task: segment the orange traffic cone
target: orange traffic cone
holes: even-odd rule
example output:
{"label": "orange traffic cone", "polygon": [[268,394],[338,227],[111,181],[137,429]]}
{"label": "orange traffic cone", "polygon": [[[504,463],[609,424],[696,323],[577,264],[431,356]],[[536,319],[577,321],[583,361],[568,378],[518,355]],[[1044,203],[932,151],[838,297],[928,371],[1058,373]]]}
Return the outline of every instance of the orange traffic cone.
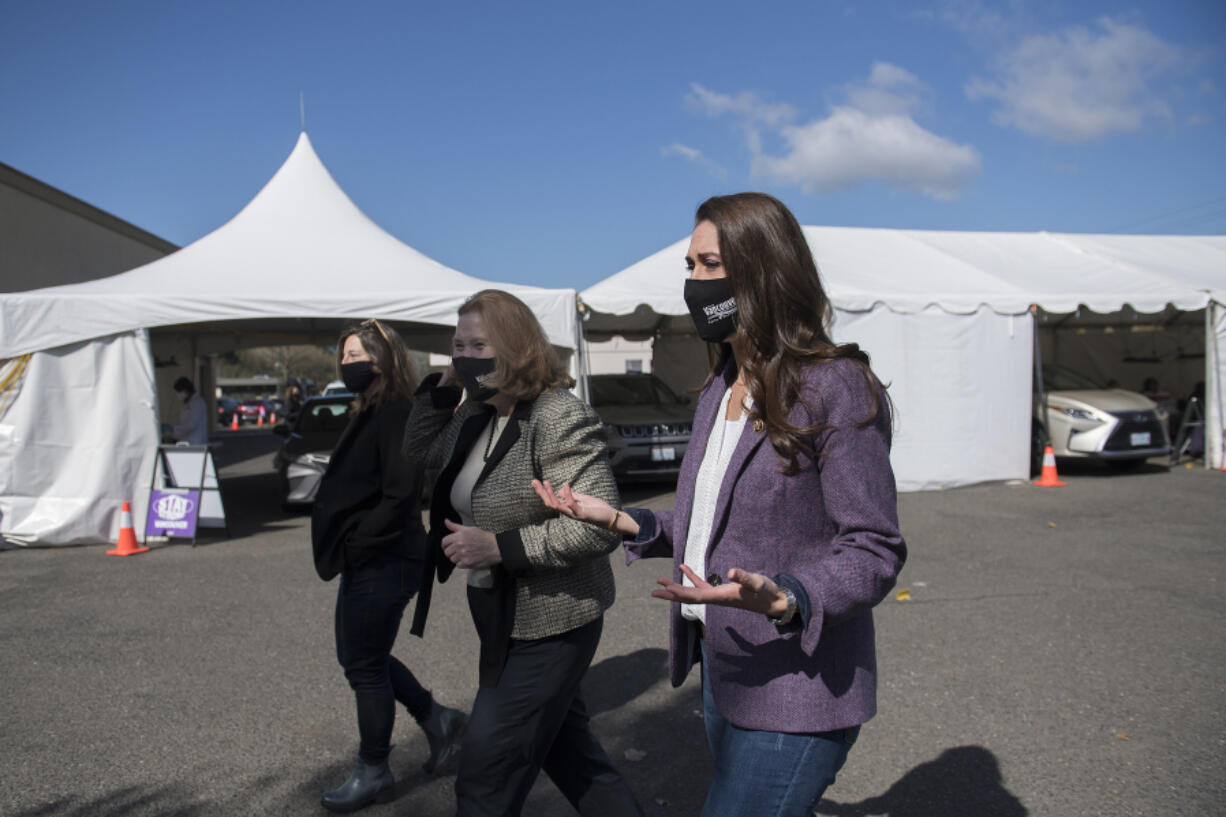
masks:
{"label": "orange traffic cone", "polygon": [[1034,482],[1034,485],[1042,487],[1061,487],[1067,484],[1059,480],[1052,446],[1048,445],[1045,449],[1040,479]]}
{"label": "orange traffic cone", "polygon": [[261,428],[264,424],[264,419],[265,415],[262,410],[257,413],[257,426]]}
{"label": "orange traffic cone", "polygon": [[115,549],[106,551],[107,555],[127,556],[145,552],[150,548],[139,546],[137,540],[132,521],[130,502],[124,501],[121,507],[121,514],[120,529]]}
{"label": "orange traffic cone", "polygon": [[239,419],[237,410],[232,415],[232,421],[230,425],[230,430],[235,431],[239,430]]}
{"label": "orange traffic cone", "polygon": [[277,422],[277,417],[276,412],[274,409],[270,414],[270,424],[274,426]]}

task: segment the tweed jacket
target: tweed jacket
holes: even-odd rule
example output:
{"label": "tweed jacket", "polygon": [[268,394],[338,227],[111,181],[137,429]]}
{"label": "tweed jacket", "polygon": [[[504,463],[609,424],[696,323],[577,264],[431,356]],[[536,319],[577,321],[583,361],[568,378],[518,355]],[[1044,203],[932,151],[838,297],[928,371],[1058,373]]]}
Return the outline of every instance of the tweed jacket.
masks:
{"label": "tweed jacket", "polygon": [[[559,515],[545,506],[530,486],[533,478],[550,480],[557,487],[564,483],[620,507],[601,424],[593,410],[568,391],[556,388],[515,406],[473,488],[472,505],[475,525],[496,535],[503,564],[493,574],[505,593],[513,588],[513,639],[537,639],[566,632],[595,620],[614,603],[615,589],[608,554],[622,542],[619,534]],[[470,400],[456,408],[460,390],[436,387],[439,375],[430,375],[418,391],[405,433],[404,452],[411,461],[420,460],[434,482],[431,505],[430,546],[425,578],[415,611],[412,633],[422,633],[428,611],[432,575],[445,582],[454,567],[441,550],[441,539],[448,533],[442,519],[460,520],[449,500],[452,484],[472,446],[484,442],[483,432],[493,414],[493,407]]]}
{"label": "tweed jacket", "polygon": [[[862,426],[871,410],[873,394],[860,369],[848,359],[812,363],[803,370],[801,396],[790,417],[795,424],[823,426],[810,442],[818,455],[816,461],[801,457],[801,470],[788,476],[766,433],[747,425],[739,438],[718,494],[713,530],[706,547],[706,574],[724,577],[733,566],[773,577],[784,573],[797,581],[808,597],[810,612],[806,625],[774,626],[763,614],[713,605],[707,606],[705,639],[712,692],[717,709],[737,727],[776,732],[820,732],[862,724],[875,714],[876,670],[872,607],[889,594],[907,554],[897,521],[895,483],[889,460],[889,410],[882,393],[877,420]],[[655,532],[644,529],[626,545],[628,563],[643,557],[673,557],[675,579],[680,580],[698,470],[723,394],[737,376],[732,361],[699,395],[691,440],[679,477],[675,510],[654,512]],[[681,616],[680,605],[673,602],[670,613],[670,678],[679,686],[698,657],[698,626]]]}

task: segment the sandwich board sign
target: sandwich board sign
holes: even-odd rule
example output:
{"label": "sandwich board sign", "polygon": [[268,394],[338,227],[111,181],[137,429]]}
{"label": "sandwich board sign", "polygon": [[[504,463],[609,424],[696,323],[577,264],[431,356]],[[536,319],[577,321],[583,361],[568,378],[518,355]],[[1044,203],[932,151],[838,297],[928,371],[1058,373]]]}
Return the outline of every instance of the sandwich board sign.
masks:
{"label": "sandwich board sign", "polygon": [[210,445],[159,445],[150,492],[145,532],[147,536],[160,536],[191,539],[193,544],[200,529],[209,527],[229,531]]}

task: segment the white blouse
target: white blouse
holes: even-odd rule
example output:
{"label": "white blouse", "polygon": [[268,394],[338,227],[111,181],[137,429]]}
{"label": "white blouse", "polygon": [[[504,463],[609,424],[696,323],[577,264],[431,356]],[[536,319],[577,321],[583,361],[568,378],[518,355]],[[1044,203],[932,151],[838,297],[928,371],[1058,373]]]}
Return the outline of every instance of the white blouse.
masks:
{"label": "white blouse", "polygon": [[[485,464],[487,452],[492,452],[510,417],[502,417],[495,413],[494,417],[482,432],[472,447],[464,464],[458,473],[451,487],[450,498],[451,504],[460,517],[462,525],[475,526],[472,508],[472,493],[478,478]],[[493,587],[493,577],[489,568],[475,568],[468,571],[467,584],[475,587],[488,588]]]}
{"label": "white blouse", "polygon": [[[712,532],[718,497],[728,465],[746,423],[748,409],[753,403],[747,394],[744,403],[744,409],[737,420],[724,420],[713,425],[696,479],[693,503],[684,555],[684,564],[700,577],[706,579],[705,553]],[[683,618],[705,622],[706,605],[692,605],[682,603],[681,610]],[[716,418],[725,418],[732,389],[727,389],[724,394]],[[692,582],[683,575],[683,586],[693,586]]]}

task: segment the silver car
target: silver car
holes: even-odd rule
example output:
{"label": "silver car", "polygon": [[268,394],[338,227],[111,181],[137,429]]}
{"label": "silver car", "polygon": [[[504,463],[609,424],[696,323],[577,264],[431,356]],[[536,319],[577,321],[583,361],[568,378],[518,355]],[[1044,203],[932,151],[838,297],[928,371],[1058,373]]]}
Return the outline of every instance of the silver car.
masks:
{"label": "silver car", "polygon": [[1097,460],[1122,467],[1137,467],[1151,457],[1169,455],[1171,449],[1166,412],[1150,399],[1138,393],[1118,388],[1105,388],[1073,370],[1054,364],[1045,364],[1041,367],[1046,395],[1046,441],[1042,440],[1043,429],[1035,422],[1035,444],[1032,448],[1032,471],[1038,471],[1035,461],[1035,448],[1041,463],[1042,445],[1049,441],[1057,458]]}
{"label": "silver car", "polygon": [[313,502],[333,450],[349,421],[348,412],[352,394],[309,398],[303,405],[293,424],[279,424],[273,431],[287,437],[273,459],[273,466],[279,475],[281,503],[285,510],[308,505]]}

